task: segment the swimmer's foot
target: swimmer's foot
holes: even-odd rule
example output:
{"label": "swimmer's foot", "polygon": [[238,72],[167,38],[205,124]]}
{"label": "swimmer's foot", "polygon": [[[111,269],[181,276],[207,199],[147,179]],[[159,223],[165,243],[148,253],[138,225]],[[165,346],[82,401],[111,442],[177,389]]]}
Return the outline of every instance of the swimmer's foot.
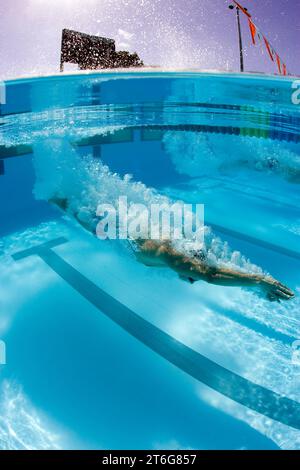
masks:
{"label": "swimmer's foot", "polygon": [[197,281],[191,277],[187,277],[182,275],[179,275],[179,278],[182,280],[191,284],[193,284]]}
{"label": "swimmer's foot", "polygon": [[271,301],[276,301],[280,302],[280,300],[289,300],[295,297],[295,295],[293,291],[292,291],[286,286],[271,277],[265,277],[261,282],[261,284],[267,293],[267,298]]}

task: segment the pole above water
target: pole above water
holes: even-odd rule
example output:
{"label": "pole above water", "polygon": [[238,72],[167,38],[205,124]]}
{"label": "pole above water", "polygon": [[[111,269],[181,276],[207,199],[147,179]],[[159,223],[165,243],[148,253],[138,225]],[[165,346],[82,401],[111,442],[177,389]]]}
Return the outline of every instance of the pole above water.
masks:
{"label": "pole above water", "polygon": [[244,65],[243,46],[242,38],[241,25],[239,8],[233,5],[230,5],[229,8],[232,9],[236,9],[237,21],[238,29],[239,43],[240,61],[240,71],[243,72],[244,72]]}

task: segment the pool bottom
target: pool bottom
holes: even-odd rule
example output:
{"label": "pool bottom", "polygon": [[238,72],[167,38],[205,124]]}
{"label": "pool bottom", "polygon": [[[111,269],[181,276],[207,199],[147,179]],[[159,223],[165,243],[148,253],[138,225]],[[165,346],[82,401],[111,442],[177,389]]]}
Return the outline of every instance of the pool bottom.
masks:
{"label": "pool bottom", "polygon": [[[134,283],[137,279],[141,277],[142,271],[143,273],[142,279],[138,280],[140,285],[144,283],[147,278],[147,288],[145,285],[141,291],[141,295],[137,295],[135,299],[133,298],[130,302],[131,305],[129,305],[130,308],[134,308],[135,312],[136,311],[142,312],[141,311],[145,310],[145,298],[143,298],[143,291],[147,296],[147,302],[148,306],[145,313],[146,317],[150,315],[156,324],[167,331],[172,329],[172,322],[173,324],[175,319],[177,321],[181,316],[181,320],[185,320],[183,319],[187,317],[185,313],[187,305],[191,305],[191,312],[195,312],[195,308],[196,305],[190,304],[190,299],[188,303],[184,302],[184,299],[189,299],[191,295],[195,297],[195,290],[193,287],[192,292],[185,284],[178,280],[170,273],[165,273],[153,272],[152,268],[150,270],[142,266],[136,266],[136,262],[127,256],[124,257],[124,253],[120,252],[120,250],[116,247],[112,249],[111,244],[102,244],[98,240],[94,240],[92,237],[87,234],[82,233],[81,228],[74,232],[72,228],[73,235],[71,235],[70,244],[69,242],[66,246],[62,246],[55,249],[55,251],[61,254],[66,259],[70,258],[71,264],[80,266],[81,262],[77,254],[74,258],[74,254],[76,253],[82,252],[83,246],[86,253],[85,262],[82,264],[85,266],[83,270],[81,265],[80,269],[86,276],[88,272],[88,277],[97,278],[96,285],[102,284],[104,289],[106,289],[118,298],[121,296],[121,298],[124,297],[125,292],[128,292],[129,285],[133,286],[132,282]],[[129,407],[133,415],[137,420],[137,414],[142,412],[144,416],[148,416],[148,413],[152,413],[155,409],[158,412],[157,407],[160,408],[157,403],[153,403],[153,399],[149,401],[149,393],[154,394],[155,398],[155,402],[160,400],[161,384],[160,385],[161,371],[155,370],[159,366],[158,365],[154,366],[154,374],[156,376],[155,381],[157,388],[154,387],[153,384],[150,386],[148,373],[146,373],[146,378],[144,375],[146,369],[147,371],[147,365],[143,364],[141,360],[141,351],[140,347],[139,347],[135,357],[139,357],[138,365],[133,365],[133,357],[129,355],[130,358],[127,364],[123,366],[127,371],[129,366],[131,368],[133,367],[136,372],[136,367],[140,368],[141,366],[141,370],[139,373],[143,379],[142,382],[145,380],[146,383],[142,384],[140,380],[138,381],[141,388],[141,396],[137,397],[135,393],[135,403],[137,403],[137,409],[129,398],[127,394],[125,394],[125,397],[119,397],[117,390],[113,391],[114,387],[110,391],[106,390],[107,393],[109,393],[110,398],[107,397],[106,402],[110,409],[110,404],[112,407],[114,402],[115,404],[123,402],[124,407]],[[169,385],[166,381],[167,380],[163,380],[164,384],[164,390],[162,390],[162,399],[168,393],[170,394],[171,389],[173,394],[174,387],[180,389],[175,395],[177,395],[177,400],[179,395],[183,394],[186,398],[184,402],[185,403],[184,407],[185,411],[181,411],[186,415],[187,410],[191,410],[195,406],[193,414],[197,408],[199,411],[199,415],[194,425],[192,425],[190,430],[183,432],[183,437],[182,436],[182,432],[180,433],[181,439],[177,439],[181,442],[186,440],[183,439],[185,432],[187,433],[188,440],[191,441],[193,433],[194,426],[198,429],[197,433],[199,433],[199,418],[202,423],[202,418],[205,417],[206,415],[205,421],[205,425],[203,428],[203,434],[201,433],[203,440],[204,438],[204,428],[211,425],[214,420],[214,413],[210,407],[206,410],[207,405],[204,405],[203,398],[199,399],[199,388],[195,383],[193,379],[184,379],[185,374],[179,373],[174,370],[172,366],[166,366],[168,371],[171,367],[173,380],[172,379]],[[29,297],[36,298],[35,303],[38,302],[41,310],[35,307],[36,315],[40,316],[43,309],[43,305],[47,306],[46,307],[46,317],[53,315],[53,313],[58,307],[57,303],[50,302],[51,295],[55,297],[52,298],[58,298],[60,303],[59,310],[61,316],[68,314],[67,315],[68,319],[72,321],[71,319],[72,315],[72,309],[70,313],[66,313],[66,311],[73,307],[73,312],[78,321],[78,316],[81,316],[80,313],[84,316],[83,320],[88,324],[90,323],[90,315],[94,316],[94,309],[88,308],[85,302],[81,303],[81,300],[77,306],[76,305],[78,301],[78,297],[71,293],[67,287],[66,292],[65,290],[66,286],[65,286],[59,296],[59,289],[57,293],[56,291],[57,285],[57,281],[55,281],[55,286],[54,290],[50,288],[50,293],[47,294],[48,290],[47,286],[50,279],[50,284],[56,279],[56,275],[53,279],[53,275],[48,272],[46,277],[47,281],[44,285],[43,289],[45,289],[45,296],[46,298],[42,303],[39,297],[41,296],[31,293]],[[155,282],[153,286],[155,293],[155,284],[157,288],[163,281],[163,289],[164,291],[167,287],[169,292],[173,291],[176,284],[176,289],[180,288],[180,294],[176,296],[176,300],[179,301],[177,305],[173,301],[168,302],[168,295],[165,293],[163,297],[161,298],[159,303],[157,303],[157,298],[151,294],[149,298],[149,283],[151,280]],[[34,256],[33,258],[29,258],[21,262],[15,263],[15,269],[21,270],[25,269],[24,273],[28,272],[27,276],[25,273],[25,278],[30,274],[32,279],[32,268],[38,266],[40,271],[45,273],[45,269],[43,268],[38,260],[34,260]],[[97,367],[94,360],[90,365],[92,370],[88,374],[86,371],[83,375],[83,382],[85,382],[86,373],[90,379],[92,374],[94,380],[88,384],[91,386],[95,379],[94,375],[98,369],[101,377],[104,377],[107,372],[107,364],[103,368],[103,357],[99,356],[101,357],[97,356],[102,367]],[[92,343],[96,350],[100,347],[95,345],[99,343],[100,336],[103,340],[103,335],[107,331],[108,334],[112,327],[112,326],[109,327],[107,322],[105,321],[106,326],[104,330],[101,328],[102,333],[101,334],[98,327],[97,330],[100,334],[96,340],[95,336],[95,332],[91,335],[90,331],[87,332],[86,339],[83,339],[83,342],[86,346],[86,341],[89,341],[89,338],[92,337]],[[220,434],[218,438],[218,444],[220,448],[230,448],[230,444],[226,443],[227,438],[223,436],[222,427],[229,425],[228,424],[227,421],[228,418],[223,417],[223,418],[218,417],[217,421],[221,419],[221,423],[219,424]],[[43,386],[37,378],[36,376],[33,381],[39,390],[39,391],[35,390],[35,387],[29,386],[33,394],[37,400],[37,402],[40,402],[40,397],[45,395],[45,390]],[[31,244],[35,244],[35,238],[37,233],[34,229],[29,236],[29,240],[26,241],[26,236],[25,238],[21,237],[18,241],[19,244],[21,241],[21,244],[24,249],[26,245]],[[116,365],[120,359],[119,360],[119,356],[113,357],[116,355],[116,351],[113,353],[110,346],[111,353],[109,354],[108,352],[101,348],[103,356],[111,358],[109,359],[110,367],[112,364]],[[209,439],[205,439],[207,441],[199,444],[199,439],[195,446],[195,439],[193,442],[193,446],[190,442],[187,446],[191,446],[194,448],[214,448],[213,442],[209,443]],[[257,448],[264,448],[263,446],[267,446],[268,449],[271,444],[259,444],[255,437],[254,442],[251,437],[247,444],[244,442],[241,446],[247,446],[251,448],[259,447]],[[154,359],[153,355],[150,351],[151,356],[149,357],[148,353],[146,353],[147,361],[146,359],[146,364],[148,364],[152,371],[152,381],[153,379],[153,364],[161,363],[162,359]],[[50,224],[47,230],[47,237],[49,237],[52,231],[53,235],[57,233],[68,232],[63,225],[58,224],[55,230],[49,230]],[[165,412],[160,411],[161,414],[162,412],[163,422],[166,418],[165,414],[169,415],[170,422],[166,427],[172,426],[175,420],[175,422],[182,419],[177,417],[177,421],[173,415],[172,420],[169,414],[171,410],[169,412],[163,411]],[[207,307],[204,303],[204,308],[199,305],[199,300],[197,300],[200,310],[199,315],[203,315],[207,321],[209,317],[207,314]],[[120,338],[120,332],[118,332],[113,328],[115,336],[111,337],[113,342],[117,341],[118,343],[118,347],[117,349],[119,352],[119,347],[120,345],[123,355],[124,350],[119,343],[117,338]],[[108,443],[107,448],[115,447],[111,444],[114,442],[114,438],[118,440],[113,433],[111,429],[109,435],[111,439]],[[39,334],[43,332],[48,335],[48,328],[42,323],[40,318],[39,323],[39,327],[41,327],[41,331]],[[55,378],[52,370],[52,379],[53,381],[51,387],[58,388],[55,384],[59,379],[59,375]],[[26,373],[21,366],[22,371],[21,376],[25,374],[24,380],[20,380],[21,384],[23,381],[27,386],[24,388],[26,389],[28,385],[28,381],[26,378]],[[21,355],[23,358],[24,351],[20,350],[14,352],[21,362]],[[98,390],[102,390],[102,387],[107,388],[100,382],[102,381],[96,380]],[[77,394],[78,392],[78,386],[80,391],[81,383],[79,376],[76,382],[77,388]],[[188,391],[183,392],[182,388],[185,389],[185,386],[183,385],[186,381],[189,383]],[[86,362],[81,358],[79,352],[76,355],[77,361],[79,358],[79,363]],[[49,337],[46,339],[50,341],[50,349],[47,353],[53,355],[53,350],[51,350],[51,335],[49,339]],[[132,342],[127,337],[126,342],[130,341],[129,342],[129,352],[133,347]],[[64,341],[67,339],[67,344],[71,339],[66,338],[66,333],[68,337],[70,333],[65,330],[64,336],[65,337]],[[272,426],[268,430],[269,433],[271,429],[275,429],[278,427],[276,423],[273,422]],[[14,369],[16,368],[17,370],[20,369],[20,363],[17,361],[14,365]],[[88,395],[87,382],[84,387],[86,396],[87,401],[88,399]],[[123,378],[124,380],[124,372],[123,370],[123,374],[118,366],[116,371],[117,374],[117,370]],[[115,268],[112,273],[111,269],[112,268],[108,269],[108,263],[111,267],[112,261]],[[30,361],[34,363],[35,360],[31,353],[29,356],[31,356]],[[149,440],[147,446],[144,440],[144,444],[141,444],[141,448],[144,446],[149,447]],[[17,251],[21,246],[17,247],[14,242],[14,250]],[[193,405],[186,405],[186,401],[192,401]],[[48,400],[53,403],[53,396],[51,400],[48,393],[46,393],[48,396]],[[196,348],[196,350],[200,348],[200,350],[204,348],[199,344]],[[265,421],[261,418],[256,418],[257,422]],[[29,306],[25,308],[26,317],[28,317],[28,313],[27,310]],[[175,411],[175,410],[171,402],[171,409],[174,409],[174,414],[179,413]],[[38,345],[34,345],[34,349],[37,354],[37,349]],[[147,388],[147,383],[150,387],[150,390],[145,391],[145,388]],[[51,363],[53,359],[53,366],[55,363],[55,355],[51,360]],[[231,439],[238,439],[236,433]],[[56,355],[56,359],[59,365],[60,359]],[[191,396],[195,395],[195,387],[196,389],[196,396],[191,400]],[[39,373],[42,373],[42,377],[45,375],[40,368]],[[160,415],[156,414],[156,418],[159,423],[159,416]],[[168,406],[167,405],[168,400],[173,399],[169,397],[167,401],[164,406]],[[86,355],[80,347],[82,353],[85,358]],[[49,356],[45,362],[47,364],[50,359]],[[27,300],[31,306],[33,301],[28,300]],[[223,326],[229,323],[231,323],[230,322],[223,322]],[[120,412],[120,416],[124,413],[120,411],[119,404],[118,408]],[[56,403],[56,407],[60,408],[60,404]],[[41,342],[41,338],[38,343],[42,348]],[[195,419],[190,417],[192,424]],[[151,417],[150,420],[153,424],[155,428],[155,425]],[[85,410],[88,404],[83,404]],[[132,373],[129,374],[129,375],[133,381]],[[65,415],[64,417],[63,422],[67,421]],[[169,302],[170,305],[165,310],[165,308]],[[65,353],[60,349],[63,357]],[[92,354],[91,350],[88,356],[91,360],[90,354]],[[103,405],[100,405],[100,407],[103,412]],[[23,269],[21,269],[21,264],[19,263],[23,263]],[[59,317],[59,321],[61,322],[63,318]],[[126,294],[127,301],[124,303],[128,302],[128,295]],[[114,376],[114,381],[119,382]],[[207,395],[206,393],[202,392],[203,396]],[[81,433],[78,428],[78,434],[81,435]],[[95,271],[95,266],[98,266],[96,272]],[[218,349],[218,344],[215,345],[216,349]],[[59,411],[63,414],[65,413],[62,410]],[[131,277],[131,282],[128,283],[128,281]],[[56,325],[54,330],[57,330],[57,325]],[[24,357],[28,357],[28,352]],[[74,365],[71,368],[72,371],[74,369]],[[100,421],[101,411],[99,417],[99,423]],[[218,411],[216,416],[220,416]],[[178,429],[178,422],[176,426],[176,429]],[[153,311],[155,308],[156,312],[154,314]],[[110,394],[113,393],[114,399]],[[134,272],[137,268],[137,272],[135,274]],[[44,277],[39,275],[38,277],[40,278]],[[23,311],[24,307],[22,307],[21,312]],[[121,384],[118,385],[123,389]],[[42,409],[44,408],[45,404],[43,404]],[[16,265],[20,265],[17,269]],[[127,274],[123,270],[128,271]],[[104,271],[105,273],[105,277],[103,277]],[[32,324],[32,320],[28,323]],[[97,406],[95,402],[93,406]],[[225,426],[224,419],[227,424]],[[134,431],[132,437],[134,439]],[[68,244],[71,247],[67,248]],[[57,315],[55,316],[58,322]],[[40,362],[40,367],[43,365]],[[19,312],[18,316],[22,314]],[[210,330],[206,328],[207,332]],[[135,376],[134,381],[137,380]],[[126,381],[124,382],[127,383],[128,388],[128,382]],[[169,391],[167,393],[166,387]],[[140,422],[139,427],[142,426]],[[175,333],[175,337],[177,332],[172,332]],[[231,445],[234,445],[232,442],[231,441]],[[111,258],[113,254],[114,258]],[[15,375],[16,370],[15,369],[14,373]],[[143,369],[144,373],[141,373]],[[46,413],[49,413],[48,409]],[[124,415],[127,415],[126,411]],[[106,415],[106,421],[108,418]],[[128,415],[128,421],[130,418]],[[235,420],[234,423],[238,423]],[[119,444],[121,444],[121,438]],[[33,273],[35,270],[33,268]],[[125,286],[123,285],[125,281]],[[50,320],[48,319],[46,323]],[[38,332],[36,330],[36,335]],[[55,333],[57,336],[57,331]],[[54,338],[55,342],[56,344],[56,340]],[[80,368],[80,369],[82,373],[82,369]],[[143,401],[145,397],[145,402]],[[53,407],[51,405],[50,409]],[[186,406],[188,407],[186,411]],[[96,426],[94,422],[94,427]],[[124,434],[122,438],[124,439]],[[89,435],[89,440],[91,437]],[[225,443],[223,442],[225,438]],[[119,447],[117,445],[115,448]],[[70,374],[70,371],[67,373]],[[191,390],[194,388],[194,391]],[[70,427],[73,429],[73,426]],[[78,265],[78,261],[79,261],[79,265]],[[129,277],[129,273],[131,273]],[[171,281],[171,285],[169,284]],[[51,290],[53,293],[51,294]],[[20,345],[20,341],[18,344]],[[124,446],[121,448],[125,448]],[[43,232],[46,233],[46,231]],[[134,269],[134,271],[131,270]],[[82,330],[82,324],[81,327]],[[241,329],[240,332],[241,335]],[[211,351],[208,352],[211,353]],[[223,359],[224,362],[224,356]],[[94,395],[94,393],[91,394]],[[242,418],[245,419],[245,417]],[[230,419],[229,422],[230,425]],[[117,423],[114,424],[117,425]],[[154,410],[153,409],[154,405]]]}

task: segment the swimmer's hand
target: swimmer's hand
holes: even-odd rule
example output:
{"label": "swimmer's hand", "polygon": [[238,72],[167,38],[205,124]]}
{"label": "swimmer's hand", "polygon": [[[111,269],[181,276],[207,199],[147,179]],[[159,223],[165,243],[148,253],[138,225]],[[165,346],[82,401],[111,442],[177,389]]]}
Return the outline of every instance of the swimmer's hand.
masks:
{"label": "swimmer's hand", "polygon": [[271,301],[276,301],[280,302],[280,300],[289,300],[295,297],[295,295],[289,288],[278,281],[271,277],[264,277],[261,281],[261,285],[266,292],[267,294],[267,298]]}

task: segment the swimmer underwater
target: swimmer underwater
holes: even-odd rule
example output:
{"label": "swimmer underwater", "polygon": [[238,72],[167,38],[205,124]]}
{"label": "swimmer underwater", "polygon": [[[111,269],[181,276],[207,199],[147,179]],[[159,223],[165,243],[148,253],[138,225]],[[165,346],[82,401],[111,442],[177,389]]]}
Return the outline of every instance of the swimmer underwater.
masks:
{"label": "swimmer underwater", "polygon": [[[180,278],[192,284],[197,281],[205,281],[209,283],[224,286],[258,287],[265,293],[268,300],[273,301],[288,300],[292,299],[295,295],[289,288],[269,275],[245,273],[229,268],[210,266],[205,258],[205,254],[195,251],[193,255],[188,255],[180,251],[173,246],[171,240],[149,240],[138,239],[129,241],[138,261],[150,267],[168,267],[176,272]],[[88,222],[80,217],[78,212],[70,212],[83,228],[96,235],[96,224],[93,216]],[[67,213],[70,213],[68,200],[64,198],[54,197],[49,202],[54,204]]]}

